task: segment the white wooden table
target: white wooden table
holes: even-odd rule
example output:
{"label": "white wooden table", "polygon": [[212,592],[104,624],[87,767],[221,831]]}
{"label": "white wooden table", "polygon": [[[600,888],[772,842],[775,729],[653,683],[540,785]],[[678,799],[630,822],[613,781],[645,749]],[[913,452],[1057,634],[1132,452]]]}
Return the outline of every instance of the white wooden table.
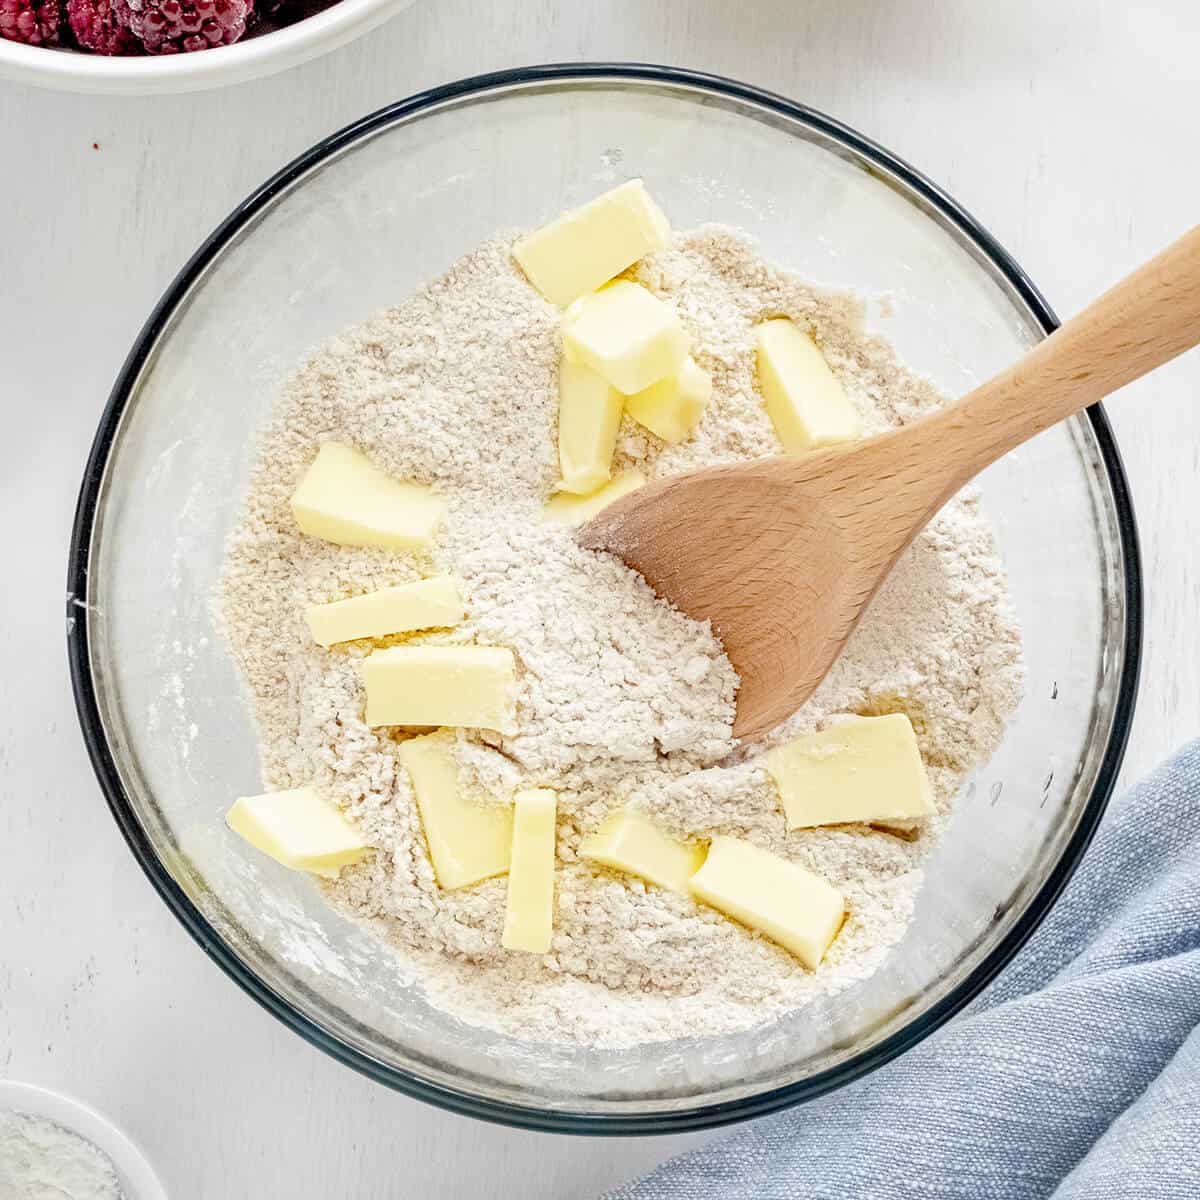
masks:
{"label": "white wooden table", "polygon": [[[62,610],[67,535],[81,468],[111,380],[149,308],[198,241],[258,182],[322,135],[385,103],[450,78],[537,61],[610,58],[668,62],[738,76],[825,109],[893,148],[951,191],[1006,243],[1064,316],[1200,217],[1200,160],[1195,153],[1200,17],[1193,0],[1166,0],[1127,6],[1070,0],[983,5],[960,0],[862,0],[834,5],[772,0],[424,0],[365,41],[291,73],[217,93],[142,101],[54,95],[0,83],[0,524],[5,560],[0,595],[0,1074],[64,1089],[101,1108],[145,1147],[179,1200],[417,1197],[591,1197],[697,1139],[589,1141],[513,1132],[441,1113],[363,1080],[283,1030],[210,964],[156,898],[121,841],[99,795],[78,735],[67,681]],[[1128,781],[1200,729],[1200,355],[1194,354],[1123,396],[1111,410],[1138,502],[1147,571],[1148,624],[1143,694],[1125,771]]]}

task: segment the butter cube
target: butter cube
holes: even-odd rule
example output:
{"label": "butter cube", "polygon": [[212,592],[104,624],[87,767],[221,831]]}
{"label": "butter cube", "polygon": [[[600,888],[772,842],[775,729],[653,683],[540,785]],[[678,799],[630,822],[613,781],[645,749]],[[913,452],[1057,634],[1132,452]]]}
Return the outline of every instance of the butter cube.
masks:
{"label": "butter cube", "polygon": [[705,860],[705,846],[685,843],[670,837],[644,815],[630,808],[622,808],[610,814],[596,832],[584,838],[579,848],[580,856],[615,870],[639,876],[649,882],[684,895],[689,895],[689,880]]}
{"label": "butter cube", "polygon": [[786,452],[795,453],[861,437],[861,423],[843,388],[812,339],[791,320],[780,318],[763,322],[756,329],[758,381],[769,415]]}
{"label": "butter cube", "polygon": [[319,645],[327,647],[340,642],[438,627],[452,627],[463,619],[465,612],[456,581],[447,575],[379,590],[361,596],[307,607],[306,618],[313,638]]}
{"label": "butter cube", "polygon": [[589,495],[579,496],[564,492],[554,496],[544,505],[542,517],[545,522],[569,526],[581,525],[617,499],[643,486],[646,481],[642,473],[633,468],[619,474],[608,483]]}
{"label": "butter cube", "polygon": [[910,719],[903,713],[873,717],[855,717],[840,721],[823,731],[807,735],[768,752],[765,765],[778,785],[789,829],[856,822],[907,826],[934,813],[929,784]]}
{"label": "butter cube", "polygon": [[711,396],[712,388],[711,378],[689,355],[677,375],[666,378],[627,398],[625,404],[625,409],[633,419],[670,444],[681,442],[688,436],[699,421]]}
{"label": "butter cube", "polygon": [[669,223],[638,178],[610,190],[582,207],[569,212],[515,244],[512,254],[530,281],[549,301],[564,307],[577,298],[595,290],[647,254],[665,245],[671,238]]}
{"label": "butter cube", "polygon": [[398,752],[401,761],[409,773],[437,882],[445,891],[462,888],[508,871],[512,844],[513,813],[511,808],[475,803],[460,793],[457,764],[452,755],[449,737],[441,732],[408,740],[401,745]]}
{"label": "butter cube", "polygon": [[366,689],[365,722],[370,726],[456,726],[485,728],[507,733],[511,724],[516,677],[514,656],[508,648],[470,645],[427,645],[421,644],[374,650],[363,662],[362,671]]}
{"label": "butter cube", "polygon": [[608,480],[624,403],[623,398],[604,378],[586,366],[563,359],[560,364],[558,448],[562,480],[560,487],[567,492],[584,495],[593,492]]}
{"label": "butter cube", "polygon": [[375,465],[356,448],[329,441],[322,446],[291,498],[292,512],[303,533],[346,546],[378,546],[404,551],[418,552],[429,550],[447,508],[446,501],[424,485],[397,481]]}
{"label": "butter cube", "polygon": [[238,798],[225,816],[228,826],[257,849],[289,868],[335,878],[340,867],[360,861],[370,849],[367,843],[334,803],[308,787]]}
{"label": "butter cube", "polygon": [[502,935],[502,946],[507,949],[543,954],[550,950],[553,921],[556,808],[556,794],[548,789],[531,789],[518,792],[515,797],[511,860],[505,917]]}
{"label": "butter cube", "polygon": [[842,895],[822,878],[783,858],[743,840],[721,835],[714,838],[704,865],[690,878],[691,893],[731,918],[758,931],[790,951],[810,969],[815,970],[843,923],[845,907]]}
{"label": "butter cube", "polygon": [[595,370],[622,393],[630,396],[681,370],[691,343],[672,307],[639,285],[622,279],[571,304],[564,315],[563,334],[565,356]]}

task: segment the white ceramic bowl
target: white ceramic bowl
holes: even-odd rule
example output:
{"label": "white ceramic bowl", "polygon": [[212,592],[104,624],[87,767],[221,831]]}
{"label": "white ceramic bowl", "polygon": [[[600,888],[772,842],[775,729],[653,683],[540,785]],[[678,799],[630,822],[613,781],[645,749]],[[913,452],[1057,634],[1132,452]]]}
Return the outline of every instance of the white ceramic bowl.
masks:
{"label": "white ceramic bowl", "polygon": [[167,1200],[167,1193],[150,1164],[132,1141],[103,1116],[78,1101],[64,1095],[29,1084],[0,1080],[0,1112],[11,1111],[46,1119],[82,1137],[107,1156],[116,1172],[126,1200]]}
{"label": "white ceramic bowl", "polygon": [[106,94],[156,94],[190,91],[233,84],[274,73],[302,63],[337,48],[367,32],[410,5],[414,0],[341,0],[324,11],[286,27],[227,46],[187,54],[135,57],[93,55],[55,48],[33,47],[0,39],[0,76],[58,90]]}

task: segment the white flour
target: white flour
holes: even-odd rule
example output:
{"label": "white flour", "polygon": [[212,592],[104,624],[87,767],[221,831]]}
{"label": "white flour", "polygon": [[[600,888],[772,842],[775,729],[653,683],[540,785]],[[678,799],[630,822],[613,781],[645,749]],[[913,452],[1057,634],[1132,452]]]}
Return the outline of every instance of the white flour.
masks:
{"label": "white flour", "polygon": [[0,1112],[0,1200],[122,1200],[123,1192],[111,1161],[89,1141],[47,1119],[20,1113]]}
{"label": "white flour", "polygon": [[[334,904],[374,925],[416,971],[432,1001],[464,1018],[531,1039],[613,1045],[749,1027],[870,974],[905,930],[921,878],[918,864],[936,838],[965,773],[995,748],[1021,687],[1020,639],[988,530],[969,495],[954,500],[906,554],[820,691],[771,741],[816,725],[829,713],[907,711],[914,721],[937,796],[940,817],[914,842],[860,827],[786,833],[777,798],[765,774],[730,737],[736,677],[708,628],[671,609],[618,561],[578,549],[568,531],[539,524],[538,513],[554,482],[559,314],[527,286],[502,240],[482,246],[422,293],[331,342],[288,384],[264,439],[243,519],[231,541],[221,603],[231,643],[248,682],[262,743],[264,783],[273,789],[312,783],[337,798],[380,850],[324,888]],[[463,579],[470,620],[437,638],[510,645],[522,666],[516,735],[459,734],[463,784],[500,803],[518,783],[549,785],[560,793],[556,915],[553,952],[543,957],[504,952],[498,945],[506,885],[502,879],[450,894],[437,889],[394,738],[364,725],[358,665],[370,643],[321,651],[301,619],[304,606],[415,578],[432,567]],[[853,297],[819,292],[764,264],[740,235],[709,227],[642,263],[640,279],[676,305],[714,382],[713,400],[693,438],[669,449],[626,418],[617,457],[654,475],[775,453],[778,447],[754,385],[752,326],[766,316],[791,315],[810,327],[871,429],[905,422],[941,400],[931,386],[898,367],[887,344],[863,334],[861,305]],[[813,974],[771,943],[682,897],[592,869],[575,856],[579,841],[613,806],[633,800],[680,834],[738,833],[816,870],[846,894],[850,915],[824,964]],[[431,565],[384,552],[337,547],[298,535],[287,500],[321,440],[350,441],[396,476],[434,484],[451,499],[447,530]]]}

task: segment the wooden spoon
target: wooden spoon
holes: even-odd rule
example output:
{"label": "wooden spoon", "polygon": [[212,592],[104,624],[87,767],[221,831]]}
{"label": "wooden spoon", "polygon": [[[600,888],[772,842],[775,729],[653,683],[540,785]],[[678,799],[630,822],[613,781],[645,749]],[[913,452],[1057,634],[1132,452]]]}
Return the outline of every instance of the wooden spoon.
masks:
{"label": "wooden spoon", "polygon": [[1061,327],[1011,367],[966,396],[907,427],[872,438],[803,454],[719,467],[651,483],[607,507],[578,532],[583,546],[613,552],[644,577],[654,590],[690,616],[711,622],[741,680],[733,733],[746,739],[767,731],[796,710],[823,680],[877,589],[918,532],[966,482],[1003,454],[1200,342],[1200,233],[1197,227]]}

